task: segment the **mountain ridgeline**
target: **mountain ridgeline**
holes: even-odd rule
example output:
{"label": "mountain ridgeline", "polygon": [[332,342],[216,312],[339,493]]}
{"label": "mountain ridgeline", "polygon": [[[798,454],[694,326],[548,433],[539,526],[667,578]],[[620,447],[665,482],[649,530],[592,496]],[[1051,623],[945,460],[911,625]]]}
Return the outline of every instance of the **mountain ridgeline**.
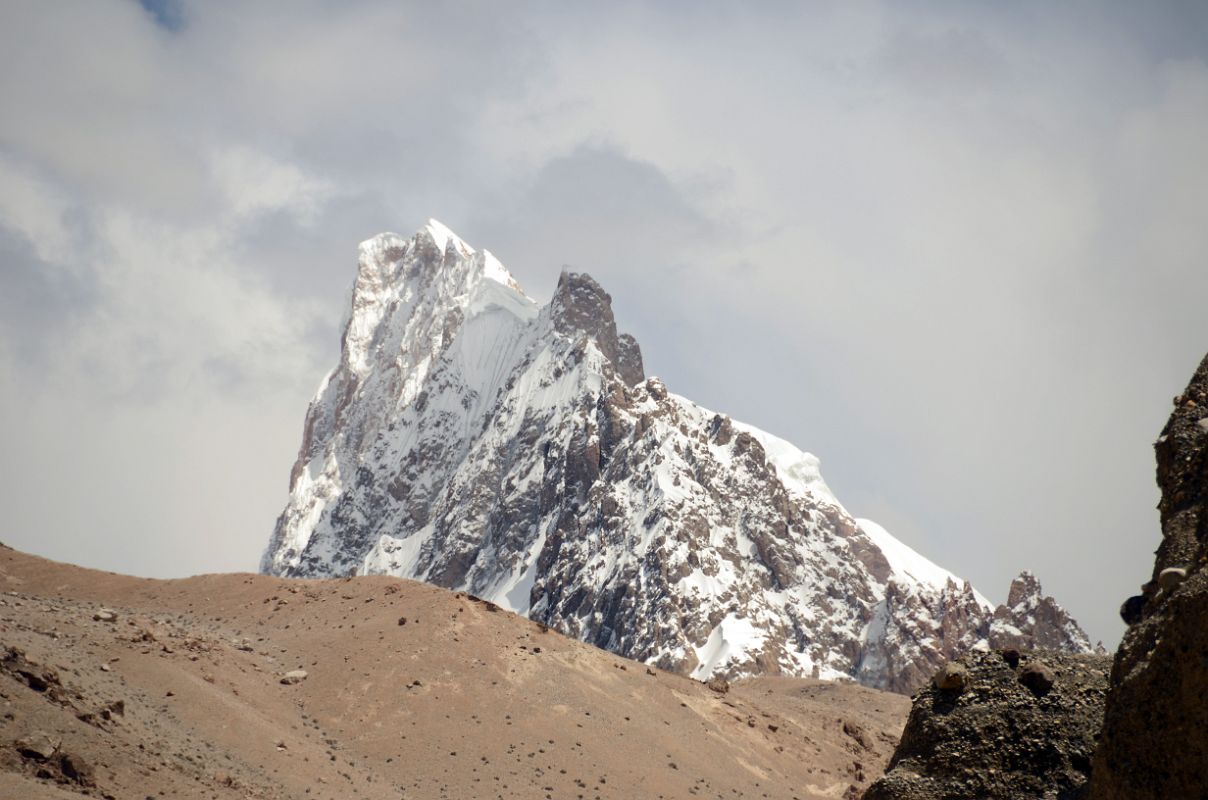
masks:
{"label": "mountain ridgeline", "polygon": [[280,576],[396,575],[474,594],[617,654],[699,678],[778,674],[849,679],[905,693],[919,686],[947,659],[972,647],[1043,647],[1087,653],[1092,646],[1079,626],[1025,573],[1013,583],[1007,604],[995,607],[965,582],[912,551],[874,523],[853,518],[825,485],[816,458],[792,444],[675,395],[658,378],[646,376],[638,342],[617,330],[608,294],[589,275],[563,271],[550,304],[538,306],[489,252],[475,250],[434,220],[409,239],[385,233],[363,243],[339,360],[308,409],[289,499],[263,558],[262,571]]}

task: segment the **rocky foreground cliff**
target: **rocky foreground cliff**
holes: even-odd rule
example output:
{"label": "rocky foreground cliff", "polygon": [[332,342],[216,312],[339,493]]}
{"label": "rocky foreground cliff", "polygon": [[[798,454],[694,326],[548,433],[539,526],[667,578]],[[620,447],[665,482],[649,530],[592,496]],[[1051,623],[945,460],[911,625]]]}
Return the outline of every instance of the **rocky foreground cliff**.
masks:
{"label": "rocky foreground cliff", "polygon": [[1126,600],[1120,612],[1129,625],[1114,660],[1101,740],[1094,762],[1091,797],[1095,800],[1147,800],[1208,797],[1208,518],[1208,357],[1204,358],[1183,394],[1175,398],[1175,409],[1155,445],[1158,483],[1162,493],[1159,507],[1162,536],[1151,575],[1139,594]]}
{"label": "rocky foreground cliff", "polygon": [[994,652],[971,652],[939,669],[931,682],[916,694],[906,728],[890,762],[890,769],[868,789],[863,800],[946,800],[970,798],[981,800],[1077,800],[1085,798],[1107,690],[1110,656],[1094,654],[1073,654],[1005,648]]}
{"label": "rocky foreground cliff", "polygon": [[970,585],[911,550],[873,522],[853,518],[824,483],[817,458],[772,435],[676,395],[658,378],[646,376],[639,344],[617,330],[609,295],[588,275],[564,272],[548,305],[533,302],[492,254],[474,249],[435,221],[409,239],[386,233],[363,243],[338,365],[323,383],[306,416],[302,445],[290,479],[291,494],[263,559],[262,571],[283,577],[390,573],[472,593],[612,652],[695,677],[773,674],[855,679],[870,686],[909,692],[952,655],[977,647],[1042,645],[1082,653],[1092,648],[1081,628],[1026,573],[1013,584],[1007,604],[995,607]]}

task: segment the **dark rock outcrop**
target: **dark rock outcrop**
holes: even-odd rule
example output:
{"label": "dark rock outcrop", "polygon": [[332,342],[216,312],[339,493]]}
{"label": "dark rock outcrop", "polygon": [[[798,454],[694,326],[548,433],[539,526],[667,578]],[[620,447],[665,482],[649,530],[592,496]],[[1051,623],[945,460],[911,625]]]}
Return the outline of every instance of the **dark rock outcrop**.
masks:
{"label": "dark rock outcrop", "polygon": [[0,674],[5,674],[39,693],[43,693],[56,702],[67,703],[66,693],[56,670],[45,666],[27,657],[24,651],[15,647],[4,647],[0,652]]}
{"label": "dark rock outcrop", "polygon": [[639,343],[629,334],[620,334],[617,339],[617,360],[616,364],[619,375],[627,385],[632,386],[645,380],[644,366]]}
{"label": "dark rock outcrop", "polygon": [[1150,581],[1122,606],[1122,615],[1130,625],[1115,656],[1101,742],[1096,752],[1091,797],[1095,800],[1136,800],[1208,797],[1208,570],[1204,570],[1208,559],[1208,361],[1205,357],[1182,396],[1175,398],[1175,409],[1156,444],[1157,478],[1162,494],[1159,506],[1162,535]]}
{"label": "dark rock outcrop", "polygon": [[592,339],[616,370],[618,376],[626,386],[632,387],[646,379],[639,342],[632,335],[618,333],[612,308],[612,298],[589,274],[565,271],[561,273],[551,307],[551,315],[555,329],[566,336],[584,336]]}
{"label": "dark rock outcrop", "polygon": [[573,337],[584,336],[592,339],[610,363],[617,367],[626,384],[632,386],[644,379],[640,349],[636,340],[628,334],[618,335],[611,304],[612,298],[589,274],[564,271],[560,275],[557,287],[551,303],[551,315],[555,329],[561,334]]}
{"label": "dark rock outcrop", "polygon": [[[865,795],[865,800],[947,800],[951,798],[983,798],[987,800],[1018,800],[1023,797],[1071,800],[1085,796],[1106,691],[1110,657],[1097,655],[1074,655],[1043,651],[970,652],[955,664],[943,667],[931,684],[915,695],[912,711],[886,775],[874,782]],[[963,681],[951,679],[954,674],[963,674]]]}
{"label": "dark rock outcrop", "polygon": [[64,750],[62,738],[42,732],[36,732],[25,738],[13,741],[13,748],[22,760],[21,767],[42,780],[51,780],[60,784],[72,784],[82,787],[94,787],[96,783],[95,771],[89,762],[77,753]]}

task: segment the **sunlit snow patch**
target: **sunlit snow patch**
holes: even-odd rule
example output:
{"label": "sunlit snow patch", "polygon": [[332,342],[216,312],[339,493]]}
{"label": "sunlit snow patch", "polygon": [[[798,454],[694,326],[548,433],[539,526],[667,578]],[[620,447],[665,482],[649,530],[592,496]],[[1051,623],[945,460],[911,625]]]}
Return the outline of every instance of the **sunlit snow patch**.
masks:
{"label": "sunlit snow patch", "polygon": [[724,665],[731,660],[741,662],[749,652],[761,652],[767,634],[755,627],[749,619],[738,617],[731,612],[715,627],[703,647],[694,648],[699,663],[690,676],[702,681],[716,672],[724,672]]}
{"label": "sunlit snow patch", "polygon": [[[895,577],[905,583],[922,583],[941,592],[950,581],[957,587],[965,585],[965,580],[935,564],[893,536],[881,526],[870,520],[856,518],[856,523],[881,551],[889,563]],[[974,595],[979,605],[988,611],[993,612],[995,606],[986,598],[974,589]]]}

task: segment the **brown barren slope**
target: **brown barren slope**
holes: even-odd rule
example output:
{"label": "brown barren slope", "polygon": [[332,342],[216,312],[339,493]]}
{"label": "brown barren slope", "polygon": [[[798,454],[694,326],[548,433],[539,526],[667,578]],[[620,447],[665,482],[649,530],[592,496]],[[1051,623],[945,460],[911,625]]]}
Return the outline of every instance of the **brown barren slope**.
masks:
{"label": "brown barren slope", "polygon": [[[765,678],[744,682],[723,693],[576,642],[475,599],[414,582],[382,577],[311,581],[229,573],[166,581],[139,579],[60,564],[0,547],[0,798],[71,798],[82,792],[116,798],[453,798],[853,798],[883,770],[909,710],[908,698],[860,687],[800,679]],[[64,778],[61,754],[45,762],[20,754],[14,743],[40,732],[61,741],[60,751],[92,765],[96,784],[89,789]],[[299,684],[283,685],[283,674],[299,668],[309,673]],[[94,619],[102,607],[117,613],[114,622]]]}

